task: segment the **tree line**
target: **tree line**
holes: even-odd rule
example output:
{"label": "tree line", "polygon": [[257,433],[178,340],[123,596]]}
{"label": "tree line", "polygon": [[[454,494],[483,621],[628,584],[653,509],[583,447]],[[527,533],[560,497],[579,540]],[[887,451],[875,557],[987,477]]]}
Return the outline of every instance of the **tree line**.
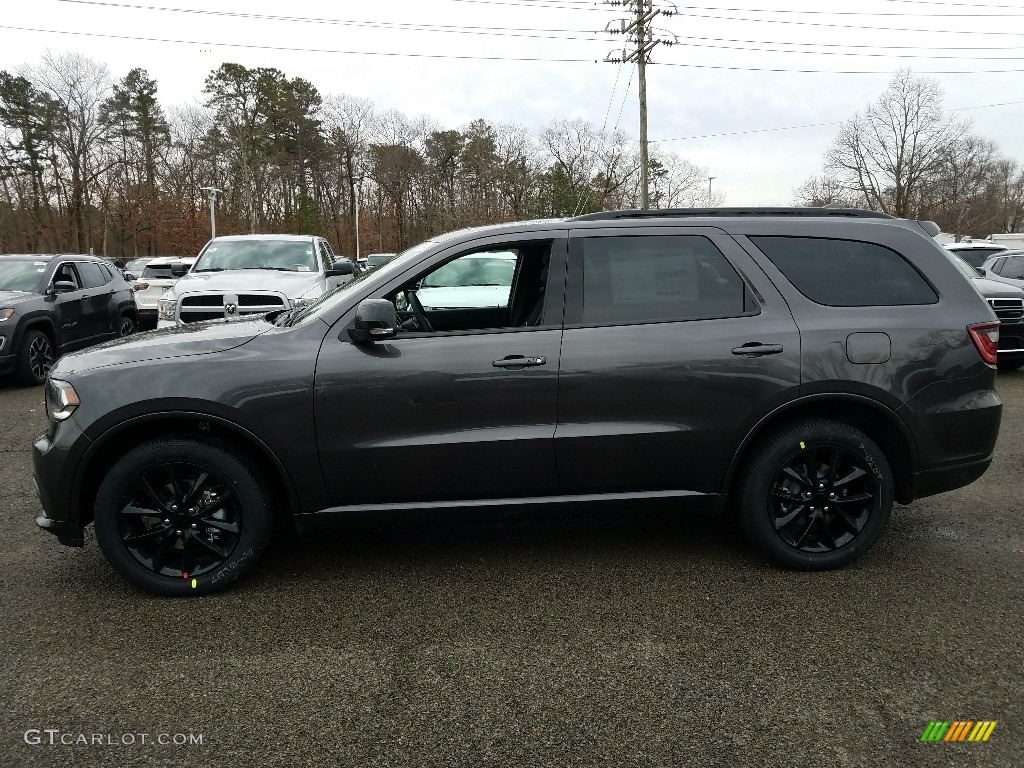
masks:
{"label": "tree line", "polygon": [[[429,117],[413,118],[346,94],[322,94],[309,81],[276,70],[225,63],[206,76],[201,106],[167,107],[158,100],[158,83],[141,68],[114,82],[105,64],[80,55],[46,55],[36,64],[0,74],[0,252],[93,252],[113,258],[196,253],[209,236],[208,207],[200,189],[207,186],[224,190],[216,199],[217,234],[292,232],[325,235],[339,253],[355,253],[357,210],[362,251],[397,251],[433,235],[462,227],[538,217],[556,217],[639,205],[639,146],[623,131],[602,129],[584,120],[558,119],[536,134],[520,124],[476,120],[457,128],[440,127]],[[706,170],[672,153],[654,151],[650,159],[652,198],[659,207],[707,206]]]}
{"label": "tree line", "polygon": [[868,208],[904,218],[935,220],[945,231],[960,237],[1024,231],[1024,169],[1014,160],[1003,156],[993,142],[975,133],[969,120],[956,118],[943,109],[943,91],[935,79],[916,76],[909,70],[898,71],[879,98],[844,122],[826,154],[821,175],[811,177],[793,192],[797,205],[835,205]]}

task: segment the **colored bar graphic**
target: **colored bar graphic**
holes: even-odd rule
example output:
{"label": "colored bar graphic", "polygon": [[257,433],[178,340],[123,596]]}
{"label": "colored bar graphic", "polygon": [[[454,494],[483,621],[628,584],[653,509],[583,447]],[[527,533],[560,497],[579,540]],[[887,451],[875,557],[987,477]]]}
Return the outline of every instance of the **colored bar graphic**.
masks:
{"label": "colored bar graphic", "polygon": [[930,721],[920,738],[920,742],[961,742],[966,741],[975,742],[988,741],[998,721]]}

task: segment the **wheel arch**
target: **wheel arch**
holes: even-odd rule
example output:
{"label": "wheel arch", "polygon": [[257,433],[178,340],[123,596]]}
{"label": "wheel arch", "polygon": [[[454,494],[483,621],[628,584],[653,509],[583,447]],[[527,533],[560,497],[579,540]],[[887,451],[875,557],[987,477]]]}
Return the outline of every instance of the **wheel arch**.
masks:
{"label": "wheel arch", "polygon": [[744,437],[731,460],[724,484],[724,491],[731,496],[738,480],[741,469],[747,461],[751,451],[761,437],[786,424],[807,418],[822,418],[845,423],[863,432],[874,441],[885,454],[893,471],[895,500],[901,503],[908,503],[913,500],[913,477],[918,465],[916,444],[908,427],[894,411],[883,404],[866,396],[822,394],[802,398],[782,406],[763,417]]}
{"label": "wheel arch", "polygon": [[48,337],[54,349],[54,354],[59,354],[60,348],[55,326],[51,318],[46,313],[34,316],[30,316],[23,321],[20,328],[16,329],[15,337],[13,340],[12,348],[16,350],[20,348],[21,341],[28,332],[32,330],[38,330],[44,332]]}
{"label": "wheel arch", "polygon": [[282,463],[266,443],[246,428],[225,418],[197,412],[180,411],[148,414],[128,419],[105,432],[90,445],[77,469],[72,487],[72,498],[78,499],[79,524],[83,526],[92,521],[96,496],[101,482],[111,467],[129,451],[141,444],[160,437],[186,437],[203,440],[228,447],[238,453],[241,459],[253,467],[257,476],[265,483],[275,515],[290,519],[299,511],[298,496]]}

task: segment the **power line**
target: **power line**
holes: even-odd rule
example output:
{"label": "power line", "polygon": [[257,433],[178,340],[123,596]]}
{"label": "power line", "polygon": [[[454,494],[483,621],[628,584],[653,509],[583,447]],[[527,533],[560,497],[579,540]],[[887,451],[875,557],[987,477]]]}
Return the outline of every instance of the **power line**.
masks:
{"label": "power line", "polygon": [[[405,58],[457,60],[569,63],[598,63],[598,59],[563,57],[520,57],[401,52],[365,51],[223,42],[211,40],[192,40],[120,35],[72,30],[58,30],[23,27],[11,25],[0,25],[0,29],[45,34],[78,36],[129,41],[188,45],[304,53]],[[653,63],[651,65],[714,70],[809,74],[858,75],[882,75],[891,74],[892,70],[841,70],[750,67],[668,62]],[[918,74],[995,74],[1024,72],[1024,69],[1001,69],[997,70],[921,70]]]}
{"label": "power line", "polygon": [[[806,10],[788,9],[727,8],[722,7],[680,6],[680,12],[691,10],[701,11],[775,14],[827,15],[832,16],[876,16],[887,17],[891,16],[902,17],[906,16],[919,17],[922,13],[905,11],[897,12],[881,11],[877,12],[861,11]],[[1007,17],[1016,17],[1024,15],[1020,8],[1017,13],[987,13],[983,14],[954,12],[929,12],[929,16],[940,17],[1000,18]]]}
{"label": "power line", "polygon": [[1024,32],[990,31],[916,29],[900,27],[885,27],[790,20],[792,19],[756,19],[688,13],[687,18],[696,18],[736,22],[784,24],[819,27],[881,31],[909,32],[933,34],[953,34],[961,36],[981,35],[1024,36]]}
{"label": "power line", "polygon": [[[832,121],[821,123],[757,129],[680,137],[669,139],[651,140],[655,143],[665,143],[669,142],[733,136],[813,128],[837,125],[847,121]],[[957,108],[950,108],[951,112],[1024,104],[1024,100]]]}
{"label": "power line", "polygon": [[[713,42],[742,43],[756,45],[781,45],[804,46],[831,48],[850,48],[888,50],[1024,50],[1024,46],[995,46],[986,44],[977,46],[943,46],[939,48],[932,46],[912,46],[873,44],[833,43],[809,43],[797,41],[773,41],[720,38],[683,35],[679,37],[680,42],[690,40]],[[907,0],[892,0],[898,2]]]}

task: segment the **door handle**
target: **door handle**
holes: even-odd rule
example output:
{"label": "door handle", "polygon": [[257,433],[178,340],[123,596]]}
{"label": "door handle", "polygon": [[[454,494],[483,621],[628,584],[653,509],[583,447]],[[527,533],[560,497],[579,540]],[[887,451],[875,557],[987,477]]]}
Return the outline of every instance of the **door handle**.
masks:
{"label": "door handle", "polygon": [[83,300],[89,299],[90,297],[90,295],[82,295],[80,298]]}
{"label": "door handle", "polygon": [[747,357],[757,357],[774,354],[779,354],[783,352],[783,346],[778,344],[765,344],[758,342],[748,342],[740,346],[732,349],[732,354]]}
{"label": "door handle", "polygon": [[542,356],[538,357],[530,357],[519,355],[509,355],[502,359],[492,361],[492,366],[502,368],[523,367],[540,366],[546,364],[546,358]]}

